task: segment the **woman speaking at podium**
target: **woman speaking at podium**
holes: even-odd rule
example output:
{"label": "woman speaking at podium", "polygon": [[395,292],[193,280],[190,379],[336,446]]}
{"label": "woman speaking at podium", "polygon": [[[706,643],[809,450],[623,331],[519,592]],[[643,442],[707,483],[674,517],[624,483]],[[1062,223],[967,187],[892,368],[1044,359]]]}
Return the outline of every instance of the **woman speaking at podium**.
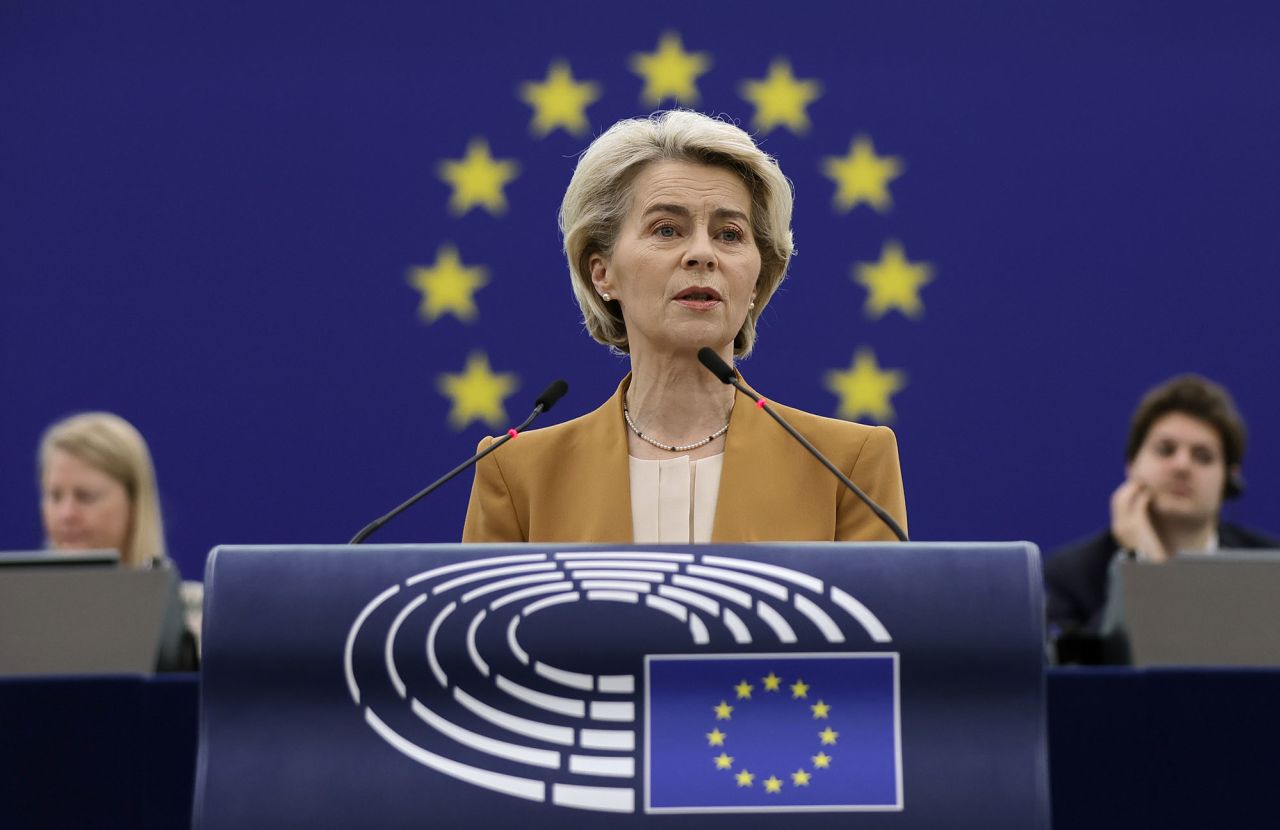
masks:
{"label": "woman speaking at podium", "polygon": [[[896,537],[875,514],[749,398],[721,381],[697,360],[700,347],[711,347],[726,363],[751,354],[757,322],[786,273],[792,250],[792,191],[777,164],[738,126],[689,111],[666,111],[647,118],[620,121],[594,141],[581,157],[562,201],[559,220],[573,288],[588,332],[598,342],[629,357],[631,370],[603,406],[577,419],[521,435],[478,463],[463,535],[464,542],[567,542],[668,543],[889,540]],[[771,403],[779,413],[905,528],[905,501],[895,438],[891,429],[838,421]]]}

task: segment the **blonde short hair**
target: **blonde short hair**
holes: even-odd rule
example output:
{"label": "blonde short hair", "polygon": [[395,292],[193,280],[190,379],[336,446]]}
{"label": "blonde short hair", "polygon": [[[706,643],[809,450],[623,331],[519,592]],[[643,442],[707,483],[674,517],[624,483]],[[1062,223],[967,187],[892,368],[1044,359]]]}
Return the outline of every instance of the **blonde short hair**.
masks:
{"label": "blonde short hair", "polygon": [[792,187],[773,158],[761,151],[747,133],[732,123],[687,110],[670,110],[644,118],[621,120],[596,139],[581,156],[560,207],[559,223],[575,295],[590,335],[597,341],[625,354],[630,350],[620,306],[614,301],[606,303],[593,288],[589,259],[594,255],[610,256],[622,224],[631,206],[635,176],[649,163],[676,160],[725,168],[740,176],[752,199],[752,232],[761,256],[761,270],[757,281],[755,303],[734,341],[734,355],[747,356],[755,344],[756,322],[785,275],[793,249],[791,223],[793,200]]}
{"label": "blonde short hair", "polygon": [[152,459],[145,440],[129,422],[118,416],[107,412],[90,412],[75,415],[55,423],[46,430],[41,440],[38,455],[38,470],[41,485],[51,456],[56,449],[66,452],[116,480],[124,487],[130,501],[130,517],[124,549],[120,551],[123,564],[133,567],[145,565],[150,559],[166,557],[163,527]]}

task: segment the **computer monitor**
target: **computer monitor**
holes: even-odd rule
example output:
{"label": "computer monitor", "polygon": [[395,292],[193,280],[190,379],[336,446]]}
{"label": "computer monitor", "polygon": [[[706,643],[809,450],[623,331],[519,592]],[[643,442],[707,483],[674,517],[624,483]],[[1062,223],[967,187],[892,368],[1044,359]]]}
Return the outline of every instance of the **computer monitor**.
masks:
{"label": "computer monitor", "polygon": [[1183,554],[1161,564],[1133,560],[1121,563],[1120,577],[1127,633],[1134,666],[1280,666],[1280,554],[1277,550],[1258,551],[1222,550],[1212,554]]}
{"label": "computer monitor", "polygon": [[64,567],[90,565],[115,566],[119,564],[120,556],[118,551],[110,550],[57,551],[52,550],[21,550],[17,551],[0,551],[0,567],[26,567],[35,566]]}
{"label": "computer monitor", "polygon": [[63,553],[20,551],[0,553],[0,676],[91,674],[153,674],[156,666],[163,621],[176,576],[172,569],[137,569],[118,567],[118,556],[112,552]]}

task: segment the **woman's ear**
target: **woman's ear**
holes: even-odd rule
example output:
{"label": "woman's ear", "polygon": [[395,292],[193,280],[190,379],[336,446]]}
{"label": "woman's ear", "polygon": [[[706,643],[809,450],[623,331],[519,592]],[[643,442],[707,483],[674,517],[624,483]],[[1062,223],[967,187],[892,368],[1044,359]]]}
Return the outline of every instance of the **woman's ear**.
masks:
{"label": "woman's ear", "polygon": [[611,293],[614,289],[609,273],[607,260],[600,254],[593,254],[588,261],[591,280],[599,294]]}

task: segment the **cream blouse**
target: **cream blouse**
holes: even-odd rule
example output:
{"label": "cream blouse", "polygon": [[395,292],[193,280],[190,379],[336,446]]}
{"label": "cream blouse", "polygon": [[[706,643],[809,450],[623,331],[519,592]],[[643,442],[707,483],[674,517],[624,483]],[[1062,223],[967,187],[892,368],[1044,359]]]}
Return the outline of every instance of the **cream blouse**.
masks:
{"label": "cream blouse", "polygon": [[692,462],[685,456],[664,460],[644,460],[629,456],[629,462],[633,539],[635,543],[708,543],[711,539],[724,456],[722,453]]}

